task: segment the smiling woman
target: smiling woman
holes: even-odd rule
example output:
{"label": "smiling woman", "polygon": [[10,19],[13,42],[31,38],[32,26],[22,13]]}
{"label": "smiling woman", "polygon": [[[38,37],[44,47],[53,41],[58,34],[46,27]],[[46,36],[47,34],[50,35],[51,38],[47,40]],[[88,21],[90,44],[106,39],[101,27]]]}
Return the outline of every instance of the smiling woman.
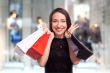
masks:
{"label": "smiling woman", "polygon": [[44,31],[48,33],[49,34],[50,34],[49,40],[47,44],[46,48],[43,55],[38,60],[38,64],[43,67],[45,67],[45,73],[72,73],[72,68],[73,64],[78,64],[79,62],[79,60],[74,53],[75,52],[70,52],[70,51],[67,40],[65,33],[65,32],[69,31],[69,32],[73,33],[76,28],[78,27],[77,25],[75,26],[71,25],[71,21],[69,15],[65,9],[61,8],[58,8],[54,9],[50,15],[49,20],[49,25],[50,29],[46,28],[44,28]]}

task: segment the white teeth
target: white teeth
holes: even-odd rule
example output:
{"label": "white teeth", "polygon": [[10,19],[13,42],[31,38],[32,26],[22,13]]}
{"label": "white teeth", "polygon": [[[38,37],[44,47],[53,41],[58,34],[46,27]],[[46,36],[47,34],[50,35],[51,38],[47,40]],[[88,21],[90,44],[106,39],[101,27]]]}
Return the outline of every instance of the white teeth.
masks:
{"label": "white teeth", "polygon": [[62,29],[57,29],[55,30],[60,31]]}
{"label": "white teeth", "polygon": [[59,27],[57,30],[63,30],[61,28],[59,29]]}

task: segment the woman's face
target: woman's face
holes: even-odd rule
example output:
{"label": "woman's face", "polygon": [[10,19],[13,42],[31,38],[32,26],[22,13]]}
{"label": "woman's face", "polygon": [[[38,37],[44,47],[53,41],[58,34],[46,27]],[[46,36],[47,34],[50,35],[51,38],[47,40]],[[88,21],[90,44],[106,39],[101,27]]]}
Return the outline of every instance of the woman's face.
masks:
{"label": "woman's face", "polygon": [[52,29],[54,32],[56,37],[61,37],[59,38],[64,37],[64,34],[67,28],[66,18],[65,15],[61,14],[63,13],[57,12],[53,14],[52,19]]}

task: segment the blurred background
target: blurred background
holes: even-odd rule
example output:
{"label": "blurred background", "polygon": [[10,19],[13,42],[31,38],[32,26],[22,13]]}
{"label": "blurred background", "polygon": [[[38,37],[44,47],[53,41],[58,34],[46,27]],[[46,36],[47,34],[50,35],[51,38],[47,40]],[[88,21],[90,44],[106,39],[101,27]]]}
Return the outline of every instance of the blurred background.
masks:
{"label": "blurred background", "polygon": [[[10,73],[14,72],[23,73],[31,73],[29,72],[38,73],[44,73],[44,68],[39,67],[37,63],[37,61],[31,59],[27,56],[23,56],[23,57],[17,55],[14,51],[16,43],[23,39],[29,35],[36,30],[36,26],[38,23],[37,17],[42,17],[44,22],[48,25],[49,14],[54,8],[61,7],[67,10],[70,15],[72,23],[76,23],[80,25],[80,27],[75,34],[78,39],[80,40],[89,47],[90,47],[94,54],[86,61],[83,61],[79,64],[74,66],[73,68],[73,72],[76,73],[91,73],[109,73],[110,71],[110,57],[109,59],[110,51],[110,37],[109,39],[110,33],[110,0],[0,0],[0,73]],[[10,29],[7,25],[13,21],[16,21],[17,25],[17,27],[16,28],[12,28]],[[15,19],[11,18],[10,13],[13,10],[17,12],[15,13],[17,17]],[[13,32],[11,31],[14,30]]]}

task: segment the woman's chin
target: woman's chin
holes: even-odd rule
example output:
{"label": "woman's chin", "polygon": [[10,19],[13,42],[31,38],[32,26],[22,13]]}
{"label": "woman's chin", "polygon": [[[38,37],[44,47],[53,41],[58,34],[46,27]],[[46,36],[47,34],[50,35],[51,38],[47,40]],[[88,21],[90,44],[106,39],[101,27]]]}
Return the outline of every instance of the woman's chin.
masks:
{"label": "woman's chin", "polygon": [[64,34],[62,33],[57,33],[55,34],[57,38],[58,37],[61,38],[59,37],[63,38],[64,36]]}

